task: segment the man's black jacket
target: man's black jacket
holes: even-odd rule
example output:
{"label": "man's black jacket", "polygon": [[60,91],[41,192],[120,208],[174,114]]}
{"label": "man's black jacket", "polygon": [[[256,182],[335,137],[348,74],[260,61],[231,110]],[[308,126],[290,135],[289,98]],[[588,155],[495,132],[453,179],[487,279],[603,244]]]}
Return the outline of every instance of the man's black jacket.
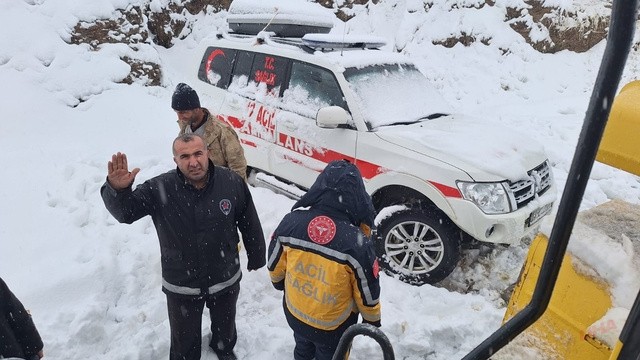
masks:
{"label": "man's black jacket", "polygon": [[152,217],[160,243],[163,284],[163,291],[185,295],[199,295],[219,293],[240,280],[241,274],[238,247],[239,242],[238,229],[241,233],[248,257],[247,270],[257,270],[266,264],[266,247],[262,228],[249,189],[243,179],[228,169],[216,166],[209,162],[209,181],[204,189],[198,190],[188,183],[178,168],[146,181],[134,190],[128,189],[117,191],[106,182],[101,189],[101,194],[108,211],[121,223],[131,223],[147,215]]}

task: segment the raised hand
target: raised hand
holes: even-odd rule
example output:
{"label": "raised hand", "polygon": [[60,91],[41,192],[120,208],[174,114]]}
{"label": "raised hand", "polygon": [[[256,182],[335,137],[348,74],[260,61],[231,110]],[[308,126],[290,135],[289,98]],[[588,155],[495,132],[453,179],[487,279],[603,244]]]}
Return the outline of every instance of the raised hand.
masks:
{"label": "raised hand", "polygon": [[126,154],[118,152],[117,154],[112,155],[112,160],[108,162],[108,174],[107,179],[112,188],[118,190],[122,190],[132,185],[137,174],[140,170],[139,168],[135,168],[129,172]]}

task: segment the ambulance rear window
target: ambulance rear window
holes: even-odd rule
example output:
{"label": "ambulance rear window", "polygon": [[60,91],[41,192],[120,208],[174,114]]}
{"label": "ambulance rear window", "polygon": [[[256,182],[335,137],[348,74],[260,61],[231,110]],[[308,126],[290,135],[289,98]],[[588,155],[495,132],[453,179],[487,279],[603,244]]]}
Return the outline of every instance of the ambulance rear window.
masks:
{"label": "ambulance rear window", "polygon": [[198,74],[198,78],[203,81],[221,88],[226,89],[229,83],[231,76],[231,72],[233,61],[237,51],[232,49],[219,48],[215,47],[209,47],[202,58]]}

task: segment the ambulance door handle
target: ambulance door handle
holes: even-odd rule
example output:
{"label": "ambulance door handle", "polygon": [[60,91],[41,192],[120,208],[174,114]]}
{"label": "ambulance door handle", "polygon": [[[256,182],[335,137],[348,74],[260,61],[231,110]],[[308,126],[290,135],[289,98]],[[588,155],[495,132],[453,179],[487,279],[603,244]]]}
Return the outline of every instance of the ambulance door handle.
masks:
{"label": "ambulance door handle", "polygon": [[283,129],[290,131],[294,131],[295,129],[295,125],[289,122],[281,122],[280,125]]}

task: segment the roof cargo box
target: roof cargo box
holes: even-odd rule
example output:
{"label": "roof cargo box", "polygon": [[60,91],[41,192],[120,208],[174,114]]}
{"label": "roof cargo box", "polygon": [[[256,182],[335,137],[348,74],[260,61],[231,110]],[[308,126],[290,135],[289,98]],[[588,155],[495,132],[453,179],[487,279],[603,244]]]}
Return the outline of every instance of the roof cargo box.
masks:
{"label": "roof cargo box", "polygon": [[316,3],[299,0],[264,0],[259,2],[244,0],[234,0],[230,6],[227,17],[227,22],[231,31],[240,34],[255,35],[262,31],[272,32],[281,37],[301,37],[308,33],[328,33],[332,28],[335,17],[331,11]]}

